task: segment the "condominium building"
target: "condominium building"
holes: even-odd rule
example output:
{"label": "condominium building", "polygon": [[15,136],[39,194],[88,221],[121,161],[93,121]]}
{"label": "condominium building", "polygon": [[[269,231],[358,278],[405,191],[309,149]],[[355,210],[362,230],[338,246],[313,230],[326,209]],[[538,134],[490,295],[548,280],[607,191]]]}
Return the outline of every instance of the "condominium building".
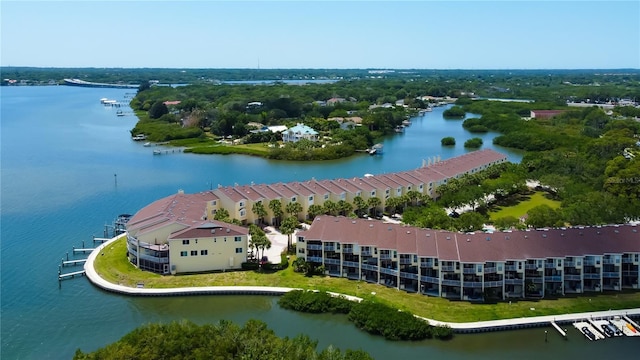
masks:
{"label": "condominium building", "polygon": [[218,199],[210,191],[194,194],[185,194],[179,191],[178,193],[156,201],[137,212],[127,223],[127,251],[130,262],[141,269],[162,274],[169,274],[240,269],[242,263],[247,261],[248,232],[246,228],[210,219],[205,212],[209,203]]}
{"label": "condominium building", "polygon": [[[387,200],[393,197],[400,197],[413,191],[432,197],[436,197],[435,188],[453,178],[458,178],[466,174],[472,174],[483,170],[493,165],[506,162],[507,155],[488,149],[468,153],[460,156],[441,161],[435,161],[414,170],[352,178],[298,181],[272,184],[221,186],[212,191],[216,198],[208,203],[207,212],[212,218],[218,209],[227,209],[231,218],[247,224],[263,221],[273,224],[276,220],[275,213],[268,207],[270,200],[278,200],[284,210],[289,203],[299,202],[303,210],[297,215],[300,221],[309,218],[309,206],[314,205],[322,205],[329,200],[336,202],[343,200],[352,204],[354,197],[360,197],[365,201],[376,196],[380,201],[379,210],[385,209]],[[267,217],[261,219],[251,210],[259,201],[267,212]]]}
{"label": "condominium building", "polygon": [[464,233],[426,229],[371,220],[328,216],[315,217],[310,229],[297,233],[297,255],[318,266],[323,265],[327,275],[376,283],[406,291],[453,299],[480,301],[487,299],[537,298],[587,292],[601,292],[607,290],[637,289],[639,277],[640,235],[636,225],[619,225],[547,229],[486,233]]}

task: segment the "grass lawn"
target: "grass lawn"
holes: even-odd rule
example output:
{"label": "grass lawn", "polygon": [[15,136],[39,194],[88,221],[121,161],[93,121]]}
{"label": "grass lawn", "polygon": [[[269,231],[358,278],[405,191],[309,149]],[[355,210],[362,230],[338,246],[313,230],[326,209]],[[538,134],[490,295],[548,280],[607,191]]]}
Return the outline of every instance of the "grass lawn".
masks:
{"label": "grass lawn", "polygon": [[549,300],[500,302],[495,304],[477,304],[461,301],[451,301],[441,298],[409,293],[380,285],[346,279],[320,276],[307,277],[293,271],[292,266],[282,271],[271,273],[261,273],[254,271],[241,271],[187,275],[163,276],[139,270],[129,263],[126,257],[126,242],[124,237],[103,250],[102,254],[97,257],[94,265],[97,271],[105,280],[115,283],[135,287],[137,283],[142,282],[146,288],[161,288],[199,286],[275,286],[330,291],[376,300],[423,317],[452,322],[464,322],[547,315],[615,309],[635,308],[640,306],[640,292],[617,292],[609,294],[593,294]]}
{"label": "grass lawn", "polygon": [[489,214],[492,221],[502,217],[511,216],[519,218],[525,215],[530,209],[539,205],[545,204],[554,209],[558,208],[560,205],[559,201],[549,199],[544,192],[536,192],[530,195],[522,196],[516,199],[517,203],[510,206],[498,206],[500,205],[493,206],[492,210]]}

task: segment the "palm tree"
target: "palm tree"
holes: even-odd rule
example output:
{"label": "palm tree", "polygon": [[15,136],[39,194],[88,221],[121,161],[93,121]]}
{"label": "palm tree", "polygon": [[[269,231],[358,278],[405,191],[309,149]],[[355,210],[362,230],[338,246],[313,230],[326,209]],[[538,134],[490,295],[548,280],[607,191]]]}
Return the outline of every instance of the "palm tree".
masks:
{"label": "palm tree", "polygon": [[353,205],[344,200],[339,200],[337,204],[338,211],[343,215],[345,216],[349,214],[353,209]]}
{"label": "palm tree", "polygon": [[287,235],[288,239],[288,252],[291,252],[292,246],[292,235],[295,231],[299,223],[297,218],[293,216],[289,217],[287,217],[283,222],[280,227],[280,232],[283,234]]}
{"label": "palm tree", "polygon": [[389,209],[389,211],[392,215],[393,214],[396,212],[396,208],[403,203],[402,197],[394,197],[387,199],[386,204],[386,205]]}
{"label": "palm tree", "polygon": [[281,201],[278,199],[274,199],[269,202],[268,206],[271,211],[272,211],[274,218],[274,224],[272,225],[277,225],[278,222],[280,218],[281,218],[283,214],[282,205]]}
{"label": "palm tree", "polygon": [[288,203],[285,207],[286,212],[291,215],[298,219],[298,215],[303,209],[302,205],[298,202],[290,202],[292,203]]}
{"label": "palm tree", "polygon": [[355,210],[358,214],[358,216],[360,216],[363,209],[367,207],[367,204],[361,196],[355,196],[353,200],[353,203]]}
{"label": "palm tree", "polygon": [[406,193],[406,194],[408,198],[412,205],[417,206],[419,201],[421,197],[421,193],[415,190],[411,190]]}
{"label": "palm tree", "polygon": [[324,213],[324,210],[322,206],[320,205],[314,204],[309,206],[308,213],[309,219],[313,220],[316,216]]}
{"label": "palm tree", "polygon": [[337,215],[338,209],[338,207],[336,203],[330,200],[328,200],[324,202],[323,207],[325,213],[333,216]]}
{"label": "palm tree", "polygon": [[252,211],[254,215],[258,218],[260,224],[262,224],[265,216],[267,215],[267,212],[261,200],[257,202],[252,205]]}
{"label": "palm tree", "polygon": [[369,213],[371,216],[371,210],[375,211],[378,205],[379,206],[381,204],[381,200],[379,198],[375,197],[372,197],[367,200],[367,205],[369,208]]}

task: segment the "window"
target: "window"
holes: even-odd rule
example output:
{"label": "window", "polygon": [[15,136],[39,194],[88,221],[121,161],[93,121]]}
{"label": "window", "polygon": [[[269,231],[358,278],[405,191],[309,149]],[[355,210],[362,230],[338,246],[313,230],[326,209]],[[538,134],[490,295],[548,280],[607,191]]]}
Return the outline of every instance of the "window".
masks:
{"label": "window", "polygon": [[375,194],[375,190],[373,191],[371,191],[371,196],[375,196],[376,192]]}
{"label": "window", "polygon": [[356,194],[356,196],[361,196],[361,191],[357,191]]}
{"label": "window", "polygon": [[196,250],[192,250],[191,252],[191,256],[196,256],[198,255],[198,251]]}
{"label": "window", "polygon": [[245,205],[244,201],[240,201],[239,204],[239,205],[242,209]]}
{"label": "window", "polygon": [[324,196],[324,200],[328,200],[329,198],[329,194],[325,194]]}
{"label": "window", "polygon": [[201,250],[200,253],[200,255],[208,255],[208,250]]}
{"label": "window", "polygon": [[298,251],[298,253],[303,254],[305,253],[305,249],[303,248],[299,248]]}
{"label": "window", "polygon": [[314,199],[313,196],[309,196],[308,200],[309,202],[313,202]]}
{"label": "window", "polygon": [[340,198],[341,200],[345,200],[346,199],[346,195],[344,192],[340,194]]}
{"label": "window", "polygon": [[243,248],[236,248],[235,251],[235,253],[243,253]]}
{"label": "window", "polygon": [[240,216],[243,217],[245,216],[246,212],[246,211],[247,210],[244,209],[240,210]]}
{"label": "window", "polygon": [[217,204],[217,200],[213,200],[212,203],[212,205],[216,206]]}
{"label": "window", "polygon": [[225,238],[224,236],[224,242],[228,241],[227,240],[226,236]]}
{"label": "window", "polygon": [[298,237],[298,242],[305,242],[304,237]]}
{"label": "window", "polygon": [[182,240],[182,244],[185,245],[189,245],[189,240],[188,239],[186,240]]}
{"label": "window", "polygon": [[389,195],[388,194],[390,193],[390,189],[386,189],[385,194]]}
{"label": "window", "polygon": [[296,202],[297,198],[296,197],[292,197],[291,200],[291,202]]}
{"label": "window", "polygon": [[236,242],[240,242],[242,240],[240,236],[236,236],[235,238],[234,236],[234,241]]}
{"label": "window", "polygon": [[181,251],[180,254],[181,257],[184,257],[188,256],[188,252],[186,251]]}

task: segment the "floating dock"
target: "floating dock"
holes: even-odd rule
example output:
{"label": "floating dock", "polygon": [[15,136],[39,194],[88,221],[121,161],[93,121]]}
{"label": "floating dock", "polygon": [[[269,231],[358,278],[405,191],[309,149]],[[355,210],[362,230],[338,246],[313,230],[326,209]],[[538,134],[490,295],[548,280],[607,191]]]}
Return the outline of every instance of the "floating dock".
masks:
{"label": "floating dock", "polygon": [[584,335],[588,340],[596,341],[601,339],[605,339],[605,336],[592,325],[587,321],[580,321],[575,323],[574,321],[573,326]]}
{"label": "floating dock", "polygon": [[615,316],[611,321],[611,323],[621,331],[624,335],[629,336],[640,336],[640,330],[639,332],[633,325],[626,321],[626,315],[624,318],[618,317],[620,316]]}

